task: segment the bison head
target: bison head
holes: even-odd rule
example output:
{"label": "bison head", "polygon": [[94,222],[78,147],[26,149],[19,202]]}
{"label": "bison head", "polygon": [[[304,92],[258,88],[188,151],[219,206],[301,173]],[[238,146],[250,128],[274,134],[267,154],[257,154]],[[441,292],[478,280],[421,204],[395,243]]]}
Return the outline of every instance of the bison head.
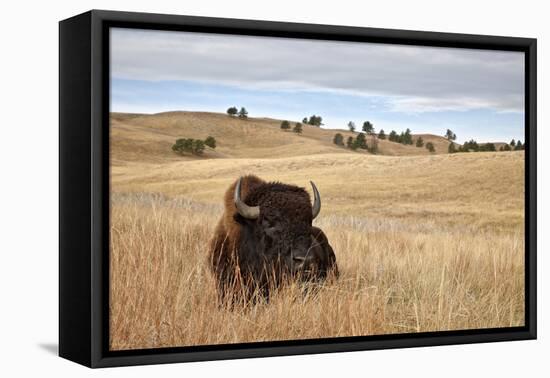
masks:
{"label": "bison head", "polygon": [[234,203],[237,211],[233,218],[241,225],[241,233],[239,250],[240,262],[256,273],[250,272],[258,279],[258,269],[263,267],[262,274],[266,274],[265,267],[269,267],[278,274],[300,275],[304,279],[312,279],[326,276],[327,264],[326,247],[322,246],[315,234],[312,222],[319,213],[321,206],[321,198],[315,184],[311,182],[314,195],[314,200],[312,206],[308,194],[303,188],[279,183],[264,183],[248,191],[245,198],[241,198],[241,178],[237,182],[234,192]]}

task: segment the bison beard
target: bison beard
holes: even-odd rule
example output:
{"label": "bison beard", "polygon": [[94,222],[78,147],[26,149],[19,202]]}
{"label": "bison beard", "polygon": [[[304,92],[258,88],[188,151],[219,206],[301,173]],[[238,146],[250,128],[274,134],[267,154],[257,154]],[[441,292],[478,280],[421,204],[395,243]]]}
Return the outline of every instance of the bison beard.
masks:
{"label": "bison beard", "polygon": [[331,271],[335,276],[339,275],[335,255],[322,229],[312,226],[312,220],[320,210],[320,195],[312,182],[315,198],[313,208],[308,193],[302,188],[275,182],[268,183],[253,175],[249,175],[238,180],[229,187],[225,195],[225,211],[217,226],[210,247],[209,256],[211,268],[215,277],[220,301],[241,301],[245,303],[261,298],[268,299],[270,292],[288,279],[297,279],[307,282],[318,282],[324,280]]}

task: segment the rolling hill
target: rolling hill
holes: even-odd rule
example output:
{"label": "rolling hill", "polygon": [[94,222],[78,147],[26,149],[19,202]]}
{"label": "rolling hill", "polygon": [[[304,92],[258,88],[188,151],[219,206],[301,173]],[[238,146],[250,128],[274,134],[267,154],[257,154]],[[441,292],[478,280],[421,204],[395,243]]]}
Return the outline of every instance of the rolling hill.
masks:
{"label": "rolling hill", "polygon": [[[280,120],[258,119],[239,120],[217,113],[175,112],[151,115],[111,114],[110,227],[110,346],[111,350],[347,336],[524,326],[525,151],[447,154],[448,141],[435,135],[421,135],[426,142],[431,141],[439,153],[431,154],[425,149],[382,140],[378,156],[336,146],[331,142],[336,131],[347,137],[352,133],[304,125],[303,135],[280,130]],[[254,174],[266,180],[288,183],[308,188],[312,179],[322,195],[323,209],[314,224],[324,230],[337,257],[340,278],[320,286],[314,295],[305,295],[298,284],[277,293],[269,302],[228,311],[217,302],[217,294],[208,262],[206,248],[223,213],[223,195],[231,183],[244,174]],[[210,134],[218,140],[216,150],[208,149],[202,157],[178,156],[170,149],[176,138],[205,138]]]}
{"label": "rolling hill", "polygon": [[[111,156],[113,165],[130,161],[138,161],[159,162],[167,160],[193,160],[198,158],[190,156],[183,157],[174,154],[170,148],[177,138],[196,138],[203,139],[210,134],[217,139],[217,148],[213,150],[208,148],[200,159],[211,158],[262,158],[287,157],[330,153],[365,154],[367,151],[354,151],[332,144],[333,137],[338,132],[344,136],[344,140],[357,134],[345,130],[327,129],[304,124],[302,135],[280,129],[281,120],[266,118],[249,118],[245,120],[230,117],[221,113],[179,111],[154,114],[153,115],[116,113],[111,113]],[[429,155],[429,151],[423,147],[408,146],[386,140],[379,140],[379,154],[396,156]],[[443,137],[427,134],[413,135],[414,140],[421,135],[425,143],[433,142],[437,154],[447,152],[449,142]],[[374,137],[367,137],[367,143],[371,142]]]}

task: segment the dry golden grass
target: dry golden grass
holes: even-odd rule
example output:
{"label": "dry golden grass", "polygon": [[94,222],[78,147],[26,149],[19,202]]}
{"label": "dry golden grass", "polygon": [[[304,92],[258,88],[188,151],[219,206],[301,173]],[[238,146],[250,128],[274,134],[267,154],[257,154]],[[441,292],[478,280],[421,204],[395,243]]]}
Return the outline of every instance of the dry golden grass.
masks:
{"label": "dry golden grass", "polygon": [[444,230],[422,224],[404,224],[389,220],[372,222],[359,218],[352,218],[346,223],[337,218],[329,217],[320,222],[337,254],[341,275],[337,281],[329,283],[313,294],[304,295],[298,286],[287,287],[276,294],[269,303],[231,311],[217,306],[213,279],[208,271],[205,243],[211,236],[220,208],[180,200],[144,195],[115,196],[112,215],[111,296],[111,349],[127,349],[360,335],[513,326],[523,324],[523,237],[521,232],[505,234],[448,228]]}
{"label": "dry golden grass", "polygon": [[[111,225],[111,271],[110,348],[127,349],[378,334],[524,325],[524,152],[481,153],[417,156],[376,156],[348,152],[317,142],[324,150],[319,152],[309,143],[290,145],[288,157],[276,148],[267,156],[267,147],[237,153],[249,153],[252,158],[229,157],[220,143],[219,159],[182,159],[164,152],[148,131],[129,128],[122,134],[113,127]],[[307,186],[308,180],[314,180],[321,192],[324,207],[314,223],[325,231],[335,251],[341,275],[337,282],[329,282],[317,291],[304,294],[298,286],[292,285],[277,292],[270,302],[232,311],[217,306],[213,280],[208,270],[206,247],[222,209],[223,192],[233,180],[244,173],[254,173],[263,178]],[[146,155],[127,155],[125,144],[130,132]],[[307,138],[276,130],[280,138]],[[160,122],[155,128],[171,128]]]}
{"label": "dry golden grass", "polygon": [[288,157],[273,159],[205,159],[189,161],[172,161],[159,164],[133,162],[111,168],[113,192],[161,193],[171,197],[183,197],[202,203],[219,204],[225,190],[238,176],[253,173],[267,180],[278,180],[308,187],[309,180],[313,180],[320,189],[323,197],[323,215],[335,214],[344,215],[355,214],[372,218],[396,218],[409,220],[436,221],[442,223],[471,225],[477,228],[483,227],[511,229],[523,227],[524,186],[523,181],[524,170],[523,151],[513,152],[496,152],[403,157],[376,156],[365,154],[343,153]]}
{"label": "dry golden grass", "polygon": [[[270,158],[276,156],[294,157],[293,156],[333,153],[349,154],[348,149],[334,145],[332,141],[337,131],[345,137],[358,135],[349,131],[326,129],[303,124],[303,133],[299,135],[290,131],[283,132],[280,128],[281,120],[266,118],[251,118],[243,120],[219,113],[197,112],[167,112],[151,115],[143,115],[115,113],[111,117],[111,131],[112,141],[111,156],[113,164],[123,164],[128,161],[137,162],[145,161],[155,163],[170,161],[196,160],[196,157],[182,157],[174,154],[170,148],[177,138],[196,138],[203,139],[210,135],[217,139],[217,149],[207,149],[201,160],[212,158]],[[379,140],[379,152],[383,155],[405,156],[416,155],[431,155],[425,147],[407,146],[385,140]],[[433,143],[437,154],[447,152],[449,142],[441,136],[422,134],[424,141]],[[362,155],[366,152],[358,150],[353,154]],[[369,143],[373,137],[367,137]],[[295,121],[290,120],[293,127]]]}

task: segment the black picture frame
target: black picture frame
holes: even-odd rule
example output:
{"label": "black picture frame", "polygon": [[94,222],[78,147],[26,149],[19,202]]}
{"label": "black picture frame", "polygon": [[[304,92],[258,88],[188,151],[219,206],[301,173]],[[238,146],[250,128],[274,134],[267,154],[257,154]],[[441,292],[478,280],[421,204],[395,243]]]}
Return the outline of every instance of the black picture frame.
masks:
{"label": "black picture frame", "polygon": [[[60,22],[59,27],[59,241],[59,356],[90,367],[101,367],[288,355],[489,342],[536,339],[536,61],[536,39],[478,35],[458,34],[292,23],[92,10]],[[116,351],[108,350],[109,282],[109,201],[109,43],[108,32],[109,27],[116,27],[315,39],[515,51],[525,52],[525,136],[527,143],[525,159],[525,237],[525,327],[468,330],[304,340]]]}

